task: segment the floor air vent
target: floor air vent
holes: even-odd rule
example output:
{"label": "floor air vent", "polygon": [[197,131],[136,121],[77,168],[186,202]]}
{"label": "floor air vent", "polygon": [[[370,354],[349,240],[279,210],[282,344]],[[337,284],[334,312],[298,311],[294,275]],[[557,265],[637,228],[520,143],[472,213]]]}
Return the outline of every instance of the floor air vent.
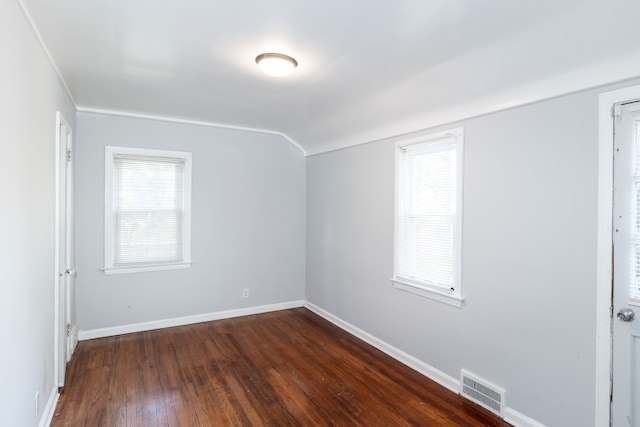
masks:
{"label": "floor air vent", "polygon": [[475,376],[464,370],[461,370],[461,395],[487,409],[504,418],[504,413],[506,393],[505,390]]}

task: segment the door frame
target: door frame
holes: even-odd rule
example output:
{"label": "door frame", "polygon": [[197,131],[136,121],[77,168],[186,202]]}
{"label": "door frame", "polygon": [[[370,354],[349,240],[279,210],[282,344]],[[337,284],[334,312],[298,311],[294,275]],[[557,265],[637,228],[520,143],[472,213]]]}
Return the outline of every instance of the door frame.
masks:
{"label": "door frame", "polygon": [[[74,191],[66,183],[67,179],[71,176],[70,165],[62,151],[66,152],[72,148],[73,134],[72,129],[61,113],[57,110],[56,115],[55,140],[55,187],[54,260],[54,384],[58,387],[64,386],[65,372],[64,368],[68,357],[68,337],[66,332],[70,309],[69,291],[66,287],[67,278],[66,267],[61,271],[60,265],[61,257],[69,263],[66,245],[62,254],[60,246],[62,241],[68,241],[71,237],[73,232],[68,228],[74,226],[67,221],[67,214],[61,217],[61,186],[64,185],[65,205],[69,205],[69,192]],[[66,130],[66,140],[61,140],[61,130],[63,126]],[[65,183],[61,182],[60,172],[64,169],[65,173]],[[65,221],[64,237],[60,228],[61,221]],[[60,294],[62,288],[65,288],[64,297],[61,301]]]}
{"label": "door frame", "polygon": [[612,251],[613,239],[613,185],[614,125],[613,108],[615,104],[640,99],[640,85],[628,87],[603,93],[599,95],[599,142],[598,165],[598,210],[596,310],[596,355],[595,426],[609,426],[611,421],[612,365],[612,333],[613,311],[612,297],[613,285],[613,255]]}

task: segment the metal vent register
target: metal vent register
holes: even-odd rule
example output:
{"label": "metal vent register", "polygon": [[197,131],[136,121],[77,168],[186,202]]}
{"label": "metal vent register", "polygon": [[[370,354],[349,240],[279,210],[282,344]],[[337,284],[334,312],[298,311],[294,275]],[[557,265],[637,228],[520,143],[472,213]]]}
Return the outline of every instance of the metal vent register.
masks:
{"label": "metal vent register", "polygon": [[476,403],[503,418],[505,405],[506,392],[505,390],[479,378],[465,370],[461,370],[461,395]]}

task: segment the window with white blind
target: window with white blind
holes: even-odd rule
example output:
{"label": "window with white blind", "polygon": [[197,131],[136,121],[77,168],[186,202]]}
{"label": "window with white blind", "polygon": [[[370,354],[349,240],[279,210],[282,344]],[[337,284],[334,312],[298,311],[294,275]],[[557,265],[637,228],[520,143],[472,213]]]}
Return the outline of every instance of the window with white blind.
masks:
{"label": "window with white blind", "polygon": [[458,307],[462,307],[461,269],[463,156],[464,138],[463,128],[402,141],[397,144],[395,238],[394,286],[399,289],[441,301]]}
{"label": "window with white blind", "polygon": [[106,146],[105,154],[105,273],[109,274],[186,268],[190,266],[191,153]]}
{"label": "window with white blind", "polygon": [[632,118],[633,170],[629,185],[634,189],[628,192],[631,194],[633,218],[634,222],[631,233],[631,242],[633,247],[632,254],[632,273],[631,282],[629,286],[629,305],[640,306],[640,106],[630,107],[632,113]]}

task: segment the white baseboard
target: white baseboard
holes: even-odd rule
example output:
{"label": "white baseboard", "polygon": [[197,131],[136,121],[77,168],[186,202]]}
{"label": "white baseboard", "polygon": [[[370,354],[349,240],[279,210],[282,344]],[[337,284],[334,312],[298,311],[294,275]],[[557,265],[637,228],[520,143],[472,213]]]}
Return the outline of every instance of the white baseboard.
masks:
{"label": "white baseboard", "polygon": [[[334,315],[310,302],[306,301],[303,306],[344,330],[359,338],[395,359],[415,370],[446,388],[456,393],[460,392],[460,380],[451,376],[420,360],[385,342],[355,326]],[[545,427],[544,425],[510,408],[508,406],[505,410],[505,421],[512,424],[517,427]]]}
{"label": "white baseboard", "polygon": [[516,411],[511,408],[507,407],[505,410],[505,415],[504,420],[509,423],[517,427],[546,427],[541,423]]}
{"label": "white baseboard", "polygon": [[263,313],[300,307],[304,307],[305,300],[300,300],[281,303],[216,312],[190,316],[180,317],[140,323],[88,330],[78,330],[78,337],[79,341],[138,332],[192,324]]}
{"label": "white baseboard", "polygon": [[446,388],[458,394],[460,381],[458,379],[451,376],[383,341],[355,326],[332,314],[310,302],[305,302],[305,307],[329,321],[344,330],[359,338],[397,360],[435,381]]}
{"label": "white baseboard", "polygon": [[39,427],[47,427],[51,424],[59,398],[59,394],[55,385],[51,390],[51,392],[43,411],[41,418],[40,417]]}

